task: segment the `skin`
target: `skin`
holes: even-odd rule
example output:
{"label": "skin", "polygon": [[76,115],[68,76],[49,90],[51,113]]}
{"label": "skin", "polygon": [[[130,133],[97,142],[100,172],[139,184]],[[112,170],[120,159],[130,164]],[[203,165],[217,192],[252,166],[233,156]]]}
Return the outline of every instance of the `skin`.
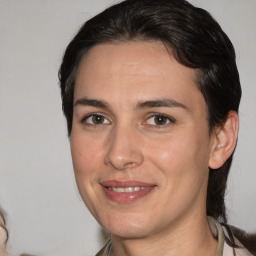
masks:
{"label": "skin", "polygon": [[[223,130],[209,134],[207,119],[207,107],[203,97],[196,85],[196,71],[178,63],[160,42],[128,42],[124,43],[113,43],[97,45],[88,52],[81,63],[75,84],[73,123],[70,139],[75,176],[80,193],[89,210],[103,228],[111,234],[115,255],[215,255],[217,244],[210,231],[206,215],[206,196],[209,166],[218,168],[228,156],[219,156],[224,144],[220,144],[217,134],[222,134],[222,138],[226,138]],[[100,183],[106,180],[128,181],[133,180],[156,185],[149,194],[130,203],[118,203],[108,199]],[[170,106],[153,106],[149,104],[141,104],[150,101],[162,101],[167,99],[175,103]],[[88,106],[88,99],[103,102],[107,106]],[[237,128],[232,120],[229,127]],[[154,115],[161,114],[162,122]]]}

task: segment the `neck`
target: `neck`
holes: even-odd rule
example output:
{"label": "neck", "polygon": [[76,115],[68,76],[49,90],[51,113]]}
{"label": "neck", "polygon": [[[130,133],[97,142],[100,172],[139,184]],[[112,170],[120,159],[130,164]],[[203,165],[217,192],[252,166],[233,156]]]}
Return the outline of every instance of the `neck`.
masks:
{"label": "neck", "polygon": [[217,241],[214,239],[208,224],[206,215],[204,216],[190,216],[185,222],[184,219],[179,222],[183,224],[176,223],[175,226],[159,231],[159,233],[146,237],[129,239],[112,236],[112,240],[115,256],[154,256],[152,255],[171,256],[183,255],[190,256],[214,256],[217,248]]}

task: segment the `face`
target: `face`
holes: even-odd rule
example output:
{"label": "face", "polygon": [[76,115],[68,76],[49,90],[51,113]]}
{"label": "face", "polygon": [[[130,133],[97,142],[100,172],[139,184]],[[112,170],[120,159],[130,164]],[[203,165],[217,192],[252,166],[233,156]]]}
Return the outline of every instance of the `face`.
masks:
{"label": "face", "polygon": [[73,125],[70,139],[75,176],[80,193],[86,205],[98,222],[109,232],[113,235],[121,237],[139,237],[151,235],[166,231],[192,217],[206,214],[205,206],[208,174],[208,165],[211,155],[213,139],[209,133],[206,104],[196,85],[196,71],[179,64],[160,42],[127,42],[127,43],[103,44],[94,47],[86,55],[80,65],[75,87]]}

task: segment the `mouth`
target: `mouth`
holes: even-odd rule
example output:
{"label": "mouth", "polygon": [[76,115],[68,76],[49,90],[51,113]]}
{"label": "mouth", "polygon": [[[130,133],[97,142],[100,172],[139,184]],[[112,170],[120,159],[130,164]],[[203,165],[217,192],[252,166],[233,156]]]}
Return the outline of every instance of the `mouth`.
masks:
{"label": "mouth", "polygon": [[108,199],[117,203],[126,204],[131,203],[149,194],[156,186],[151,184],[135,181],[124,181],[108,180],[110,181],[105,181],[101,183],[104,192]]}
{"label": "mouth", "polygon": [[142,190],[148,189],[150,187],[141,187],[137,186],[135,187],[123,187],[125,188],[121,187],[106,187],[110,190],[118,193],[122,193],[127,192],[125,193],[130,193]]}

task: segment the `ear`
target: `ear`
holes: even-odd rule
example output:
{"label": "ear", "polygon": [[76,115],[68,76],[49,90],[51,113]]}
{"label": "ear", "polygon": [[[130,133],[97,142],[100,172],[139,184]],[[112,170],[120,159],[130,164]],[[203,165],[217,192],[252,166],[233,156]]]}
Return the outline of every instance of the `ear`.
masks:
{"label": "ear", "polygon": [[208,164],[211,169],[217,169],[221,167],[226,161],[233,152],[235,148],[238,134],[239,120],[237,112],[233,111],[228,112],[228,116],[224,125],[220,127],[216,127],[214,130],[212,135],[214,140],[209,160],[209,164]]}

